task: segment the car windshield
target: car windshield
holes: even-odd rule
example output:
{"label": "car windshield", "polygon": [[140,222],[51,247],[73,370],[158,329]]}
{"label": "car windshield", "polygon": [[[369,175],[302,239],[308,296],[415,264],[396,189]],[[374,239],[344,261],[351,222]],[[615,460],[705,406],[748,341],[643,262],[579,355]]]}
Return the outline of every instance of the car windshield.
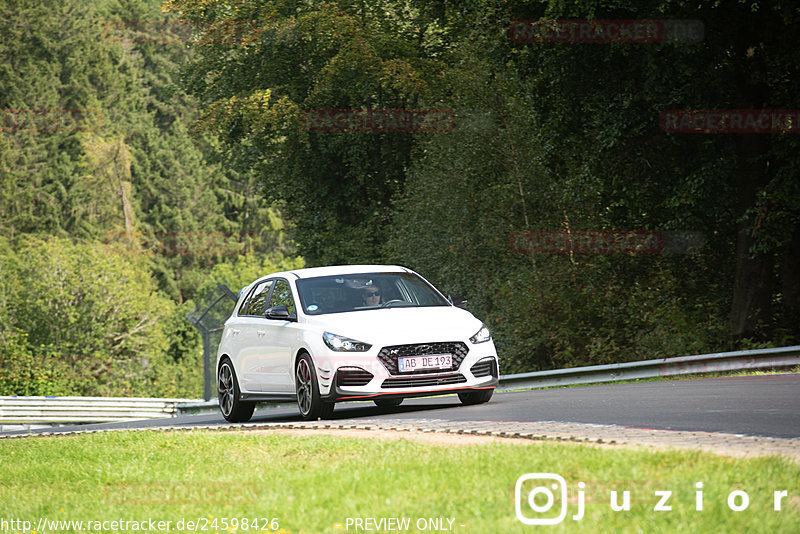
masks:
{"label": "car windshield", "polygon": [[413,307],[450,306],[449,302],[427,282],[413,273],[366,273],[360,274],[339,275],[301,279],[296,283],[301,304],[305,313],[309,315],[315,315],[397,307]]}

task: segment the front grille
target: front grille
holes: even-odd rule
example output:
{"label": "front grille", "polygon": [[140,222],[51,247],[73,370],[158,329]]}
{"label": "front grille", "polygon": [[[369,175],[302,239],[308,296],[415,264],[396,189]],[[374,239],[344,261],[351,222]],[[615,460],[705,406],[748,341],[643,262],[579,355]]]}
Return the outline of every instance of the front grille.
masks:
{"label": "front grille", "polygon": [[491,376],[497,378],[499,374],[495,358],[488,357],[490,358],[484,358],[479,361],[470,368],[470,372],[476,377]]}
{"label": "front grille", "polygon": [[[382,348],[378,354],[378,358],[386,368],[391,375],[411,375],[439,373],[458,370],[462,362],[467,355],[469,348],[462,342],[436,342],[434,343],[426,343],[391,346]],[[398,357],[405,357],[426,355],[429,354],[451,354],[453,365],[451,369],[425,369],[401,373],[399,372],[398,361]]]}
{"label": "front grille", "polygon": [[[382,388],[398,388],[425,387],[463,383],[467,381],[463,374],[458,373],[439,376],[412,376],[400,378],[386,378],[382,384]],[[408,373],[412,375],[413,373]]]}
{"label": "front grille", "polygon": [[364,369],[353,367],[349,367],[347,368],[338,368],[336,377],[337,383],[341,386],[363,386],[369,383],[372,379],[373,375]]}

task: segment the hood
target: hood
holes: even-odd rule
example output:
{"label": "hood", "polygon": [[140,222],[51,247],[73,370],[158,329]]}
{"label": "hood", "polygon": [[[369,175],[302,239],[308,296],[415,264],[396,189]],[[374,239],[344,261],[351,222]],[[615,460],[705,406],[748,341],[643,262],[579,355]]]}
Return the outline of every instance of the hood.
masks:
{"label": "hood", "polygon": [[402,344],[466,340],[480,330],[482,323],[466,310],[450,306],[442,307],[388,308],[313,316],[311,322],[322,331],[326,331],[351,338],[366,343],[383,346]]}

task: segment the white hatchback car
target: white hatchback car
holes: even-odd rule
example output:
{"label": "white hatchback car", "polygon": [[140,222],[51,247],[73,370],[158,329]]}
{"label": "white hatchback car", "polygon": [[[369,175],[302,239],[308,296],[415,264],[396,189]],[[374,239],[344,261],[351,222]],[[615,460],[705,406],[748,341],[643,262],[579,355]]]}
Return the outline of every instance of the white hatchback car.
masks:
{"label": "white hatchback car", "polygon": [[331,417],[335,402],[371,399],[379,406],[397,406],[404,398],[457,393],[463,404],[477,404],[489,401],[498,383],[499,374],[497,353],[487,328],[471,314],[443,295],[419,275],[404,267],[363,265],[312,268],[276,273],[258,279],[241,291],[235,310],[225,324],[217,358],[217,379],[220,408],[225,419],[232,422],[248,421],[253,414],[255,403],[261,401],[296,400],[302,416],[306,420]]}

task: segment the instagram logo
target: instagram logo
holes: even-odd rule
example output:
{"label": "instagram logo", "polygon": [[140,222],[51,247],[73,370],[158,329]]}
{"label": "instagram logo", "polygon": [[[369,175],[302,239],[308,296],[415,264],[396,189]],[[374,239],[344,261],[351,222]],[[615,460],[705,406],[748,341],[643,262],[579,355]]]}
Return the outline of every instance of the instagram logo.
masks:
{"label": "instagram logo", "polygon": [[[568,492],[565,479],[561,475],[550,473],[531,473],[522,475],[517,479],[515,487],[515,510],[517,519],[525,525],[554,525],[563,522],[567,515]],[[610,489],[608,495],[609,509],[616,513],[631,512],[632,490],[622,490],[621,501],[619,489]],[[652,491],[654,504],[651,510],[658,513],[673,511],[673,490],[659,490]],[[730,492],[727,497],[727,506],[733,512],[742,512],[750,507],[750,496],[745,490],[737,489]],[[578,482],[572,501],[577,503],[577,512],[570,518],[574,521],[579,521],[584,518],[586,506],[586,483]],[[698,480],[695,484],[695,512],[703,513],[704,508],[704,482]],[[778,512],[783,509],[783,500],[789,496],[789,490],[773,491],[773,511]]]}
{"label": "instagram logo", "polygon": [[[521,476],[517,479],[515,487],[515,510],[518,520],[527,525],[552,525],[560,523],[566,518],[567,510],[567,489],[565,480],[561,475],[550,473],[529,473]],[[557,500],[558,502],[558,514],[554,515],[553,510]]]}

